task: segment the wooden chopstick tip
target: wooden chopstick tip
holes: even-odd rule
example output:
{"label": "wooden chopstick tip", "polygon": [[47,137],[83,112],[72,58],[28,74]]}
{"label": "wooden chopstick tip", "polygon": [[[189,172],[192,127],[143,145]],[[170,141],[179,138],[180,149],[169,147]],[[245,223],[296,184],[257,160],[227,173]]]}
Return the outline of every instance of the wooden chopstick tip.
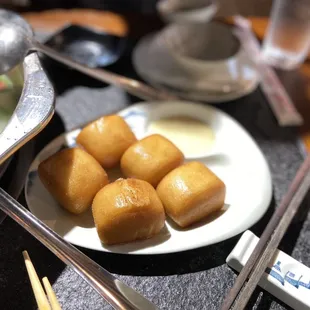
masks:
{"label": "wooden chopstick tip", "polygon": [[42,286],[39,279],[31,260],[27,251],[23,251],[22,253],[23,255],[26,268],[32,288],[35,297],[39,310],[51,310],[51,308]]}
{"label": "wooden chopstick tip", "polygon": [[30,258],[28,253],[25,249],[22,253],[24,258],[24,260],[29,260],[30,262]]}
{"label": "wooden chopstick tip", "polygon": [[52,310],[61,310],[61,307],[59,303],[56,295],[47,277],[44,277],[42,280],[44,288],[48,297]]}

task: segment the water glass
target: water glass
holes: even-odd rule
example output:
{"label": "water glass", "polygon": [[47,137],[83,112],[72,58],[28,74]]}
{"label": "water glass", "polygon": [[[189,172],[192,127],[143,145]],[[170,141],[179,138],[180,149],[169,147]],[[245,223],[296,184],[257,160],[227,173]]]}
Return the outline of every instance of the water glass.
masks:
{"label": "water glass", "polygon": [[310,45],[310,0],[275,0],[272,7],[271,18],[268,28],[266,37],[263,44],[263,57],[266,62],[276,67],[289,70],[295,68],[306,58]]}

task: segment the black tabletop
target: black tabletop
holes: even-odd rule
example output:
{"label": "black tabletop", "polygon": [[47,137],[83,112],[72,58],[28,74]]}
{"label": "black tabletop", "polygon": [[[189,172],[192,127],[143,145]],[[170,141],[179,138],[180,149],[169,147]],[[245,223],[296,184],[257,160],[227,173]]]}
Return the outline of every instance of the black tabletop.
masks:
{"label": "black tabletop", "polygon": [[[186,252],[152,256],[148,255],[138,256],[98,252],[81,248],[81,250],[123,281],[131,286],[155,303],[161,309],[218,309],[225,295],[232,286],[237,274],[225,264],[225,259],[240,237],[240,235],[217,244]],[[111,307],[78,276],[14,221],[8,218],[0,226],[0,308],[5,310],[22,309],[37,309],[24,265],[21,252],[26,248],[29,252],[40,277],[47,276],[52,283],[63,309],[110,309]],[[258,89],[251,94],[238,100],[216,106],[227,112],[240,122],[249,132],[260,146],[267,159],[272,173],[274,193],[272,203],[265,216],[250,229],[259,236],[289,185],[304,157],[300,141],[294,129],[278,127],[261,91]],[[115,112],[139,100],[114,87],[104,85],[84,78],[72,70],[66,70],[51,63],[45,63],[58,94],[55,116],[47,127],[35,140],[35,152],[39,151],[46,143],[59,134],[104,114]],[[309,197],[307,197],[282,242],[280,248],[304,264],[310,267],[310,230]],[[257,287],[247,309],[289,309],[271,295]],[[136,76],[126,55],[117,64],[109,69],[132,76]],[[19,200],[25,204],[23,194]],[[75,83],[70,85],[70,75]]]}

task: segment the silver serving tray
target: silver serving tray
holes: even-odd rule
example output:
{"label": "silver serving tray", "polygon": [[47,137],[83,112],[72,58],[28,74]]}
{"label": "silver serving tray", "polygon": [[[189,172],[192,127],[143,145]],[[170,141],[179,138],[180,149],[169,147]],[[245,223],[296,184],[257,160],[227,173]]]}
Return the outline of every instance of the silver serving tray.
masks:
{"label": "silver serving tray", "polygon": [[54,90],[39,60],[37,53],[32,53],[26,57],[23,63],[23,74],[24,78],[23,89],[15,110],[7,125],[0,134],[0,164],[2,164],[23,145],[35,136],[45,127],[52,117],[54,110],[54,103],[55,95]]}

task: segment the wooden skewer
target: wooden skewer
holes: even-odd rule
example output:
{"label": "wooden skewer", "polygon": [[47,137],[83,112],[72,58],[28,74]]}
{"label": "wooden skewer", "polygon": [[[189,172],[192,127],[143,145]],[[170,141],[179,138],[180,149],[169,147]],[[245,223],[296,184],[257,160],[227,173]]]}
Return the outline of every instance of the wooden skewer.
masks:
{"label": "wooden skewer", "polygon": [[62,310],[60,305],[49,281],[47,277],[44,277],[42,280],[44,287],[50,303],[52,310]]}
{"label": "wooden skewer", "polygon": [[31,261],[27,251],[23,251],[23,255],[25,262],[26,267],[31,284],[36,300],[39,310],[52,310],[50,306],[47,298],[44,291],[37,274],[33,265]]}

